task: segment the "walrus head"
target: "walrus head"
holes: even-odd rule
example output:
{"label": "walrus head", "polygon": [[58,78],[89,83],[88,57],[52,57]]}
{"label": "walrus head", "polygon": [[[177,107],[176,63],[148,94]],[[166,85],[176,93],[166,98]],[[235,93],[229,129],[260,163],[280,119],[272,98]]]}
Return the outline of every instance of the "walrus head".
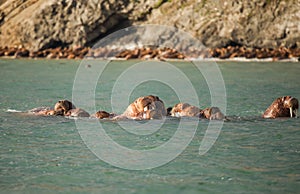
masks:
{"label": "walrus head", "polygon": [[175,104],[170,113],[172,117],[173,116],[176,117],[180,117],[182,116],[181,113],[184,109],[192,105],[188,104],[189,103],[177,103],[179,104]]}
{"label": "walrus head", "polygon": [[199,117],[201,118],[205,118],[211,120],[224,120],[226,118],[219,108],[217,107],[210,107],[208,108],[207,108],[201,111]]}
{"label": "walrus head", "polygon": [[143,118],[146,119],[162,119],[167,114],[164,106],[163,102],[159,101],[153,101],[145,107],[144,106]]}
{"label": "walrus head", "polygon": [[297,117],[297,111],[299,107],[298,101],[296,98],[289,96],[284,96],[276,99],[273,102],[266,110],[263,115],[263,118],[268,118],[287,117],[293,117],[293,116]]}
{"label": "walrus head", "polygon": [[[139,97],[134,103],[136,108],[138,112],[138,114],[142,115],[144,119],[152,118],[157,116],[154,115],[161,114],[164,116],[166,115],[166,111],[163,103],[159,98],[159,97],[151,95],[147,95],[149,96]],[[157,111],[158,108],[161,111]],[[147,115],[149,116],[144,116]]]}
{"label": "walrus head", "polygon": [[139,97],[139,98],[135,100],[134,104],[138,112],[141,113],[148,110],[151,107],[149,107],[150,105],[153,101],[153,99],[148,97],[149,96],[144,96],[146,97]]}
{"label": "walrus head", "polygon": [[105,118],[109,118],[111,114],[105,111],[97,111],[94,115],[94,117],[101,119]]}
{"label": "walrus head", "polygon": [[171,113],[171,116],[180,117],[195,117],[199,116],[201,110],[198,107],[194,106],[193,106],[187,103],[179,103],[175,105],[172,109],[170,113]]}
{"label": "walrus head", "polygon": [[293,117],[294,114],[296,118],[297,116],[297,111],[299,108],[299,104],[297,99],[293,97],[289,96],[284,96],[286,97],[282,97],[282,100],[285,108],[288,108],[290,111],[290,117]]}
{"label": "walrus head", "polygon": [[146,117],[148,119],[161,119],[165,116],[167,115],[167,110],[165,109],[164,102],[157,96],[149,95],[145,97],[149,99],[150,99],[151,103],[148,103],[144,108],[144,114],[143,116],[145,119],[145,112],[147,116]]}
{"label": "walrus head", "polygon": [[72,104],[73,103],[67,100],[61,100],[57,102],[54,107],[54,111],[55,111],[57,115],[63,115],[67,114],[68,111],[72,109],[73,109],[77,108]]}
{"label": "walrus head", "polygon": [[144,96],[137,98],[134,102],[130,104],[122,115],[128,117],[126,118],[143,119],[160,119],[167,114],[164,105],[163,101],[160,100],[159,97],[151,95],[147,95],[149,96]]}

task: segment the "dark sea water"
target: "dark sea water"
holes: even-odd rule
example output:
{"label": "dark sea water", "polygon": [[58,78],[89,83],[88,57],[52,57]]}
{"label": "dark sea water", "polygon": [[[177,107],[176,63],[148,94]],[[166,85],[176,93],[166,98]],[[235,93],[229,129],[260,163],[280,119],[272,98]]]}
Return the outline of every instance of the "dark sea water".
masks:
{"label": "dark sea water", "polygon": [[[290,95],[300,99],[300,64],[293,62],[218,62],[217,64],[222,74],[226,90],[226,113],[231,120],[224,123],[215,143],[205,154],[199,156],[199,148],[210,121],[198,121],[196,132],[191,141],[181,154],[167,163],[154,168],[143,170],[132,170],[116,167],[98,158],[87,146],[81,137],[74,119],[59,117],[46,117],[26,115],[13,111],[23,111],[42,106],[52,106],[60,99],[72,99],[74,79],[81,60],[20,60],[0,59],[0,156],[0,193],[300,193],[300,118],[261,119],[261,115],[274,99],[281,96]],[[118,122],[100,121],[102,126],[113,140],[123,146],[132,149],[151,149],[165,143],[173,136],[181,121],[187,125],[195,120],[168,118],[162,121],[124,121],[129,127],[136,128],[141,124],[146,124],[148,128],[164,122],[160,129],[148,135],[139,135],[126,132]],[[97,82],[94,107],[88,107],[87,110],[112,110],[111,100],[112,90],[120,75],[139,61],[114,61],[107,65]],[[169,62],[183,72],[191,82],[199,99],[199,105],[202,109],[211,105],[210,91],[203,76],[193,64],[186,62]],[[130,101],[141,95],[154,94],[160,96],[167,106],[172,106],[178,102],[175,89],[156,80],[151,80],[135,86],[130,95]],[[91,70],[86,79],[91,79],[95,72],[93,68],[102,61],[90,61],[91,66],[83,67]],[[87,130],[90,123],[99,123],[94,119],[85,119]],[[161,72],[167,77],[172,77],[173,73]],[[104,148],[113,153],[113,148]],[[183,87],[179,82],[174,86]],[[124,157],[124,164],[129,162]]]}

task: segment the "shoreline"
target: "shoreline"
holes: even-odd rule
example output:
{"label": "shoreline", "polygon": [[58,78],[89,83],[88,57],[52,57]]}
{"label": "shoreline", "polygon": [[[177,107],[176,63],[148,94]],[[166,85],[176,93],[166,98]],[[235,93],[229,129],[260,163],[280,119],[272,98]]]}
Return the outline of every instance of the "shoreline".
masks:
{"label": "shoreline", "polygon": [[225,48],[213,48],[198,50],[194,49],[190,49],[184,53],[177,51],[179,50],[168,48],[148,47],[144,47],[132,49],[112,48],[93,48],[87,47],[65,48],[61,48],[61,47],[45,49],[40,51],[30,51],[22,47],[0,47],[0,58],[11,59],[71,59],[80,60],[84,59],[121,60],[146,60],[169,61],[223,61],[234,61],[249,62],[253,61],[262,62],[274,62],[278,61],[285,62],[300,62],[300,48],[289,48],[281,47],[274,49],[237,47],[229,46]]}
{"label": "shoreline", "polygon": [[0,56],[0,59],[19,60],[17,59],[30,60],[73,60],[77,61],[82,60],[99,60],[120,61],[135,61],[133,60],[140,61],[151,61],[172,62],[192,62],[194,61],[213,62],[271,62],[269,63],[276,62],[291,62],[295,63],[300,62],[299,58],[294,57],[292,58],[275,60],[272,58],[266,58],[262,59],[254,58],[243,58],[241,57],[224,59],[216,58],[202,58],[182,59],[165,59],[161,60],[157,59],[146,59],[148,60],[142,59],[129,59],[109,58],[77,58],[73,59],[61,58],[56,58],[52,59],[44,58],[38,57],[40,58],[22,57],[16,57],[18,58],[11,56]]}

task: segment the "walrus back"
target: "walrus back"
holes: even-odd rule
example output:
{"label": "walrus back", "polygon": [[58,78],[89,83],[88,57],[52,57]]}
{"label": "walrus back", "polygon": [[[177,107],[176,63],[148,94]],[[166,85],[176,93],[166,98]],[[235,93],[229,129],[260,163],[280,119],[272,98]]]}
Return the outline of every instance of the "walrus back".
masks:
{"label": "walrus back", "polygon": [[289,109],[288,109],[284,107],[284,103],[283,98],[278,98],[273,101],[273,102],[266,110],[263,115],[263,118],[273,118],[285,116],[289,117]]}

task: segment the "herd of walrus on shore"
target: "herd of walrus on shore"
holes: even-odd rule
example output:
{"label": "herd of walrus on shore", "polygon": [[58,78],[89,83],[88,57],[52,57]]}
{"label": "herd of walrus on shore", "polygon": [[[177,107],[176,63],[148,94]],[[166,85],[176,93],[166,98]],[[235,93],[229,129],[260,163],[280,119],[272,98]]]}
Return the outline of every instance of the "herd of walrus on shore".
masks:
{"label": "herd of walrus on shore", "polygon": [[[88,117],[100,119],[119,120],[129,119],[140,120],[158,119],[162,119],[167,116],[174,117],[195,117],[200,119],[217,120],[229,120],[221,111],[218,107],[210,107],[203,109],[201,109],[188,103],[180,103],[176,104],[172,107],[166,109],[163,101],[157,96],[151,95],[143,96],[138,98],[128,106],[126,110],[122,114],[118,115],[114,113],[109,113],[103,110],[100,110],[93,114],[90,114],[86,111],[80,108],[76,108],[76,107],[71,101],[67,100],[59,100],[54,106],[54,108],[46,107],[41,107],[32,109],[26,112],[26,114],[45,116],[55,116],[78,117]],[[273,102],[265,111],[262,116],[264,118],[293,117],[297,118],[297,112],[299,108],[299,104],[298,99],[291,96],[285,96],[275,99]]]}
{"label": "herd of walrus on shore", "polygon": [[281,47],[270,49],[272,48],[250,48],[242,46],[229,46],[221,48],[195,49],[194,48],[187,50],[183,53],[176,49],[172,48],[153,46],[155,45],[149,45],[144,47],[131,49],[124,49],[104,47],[97,48],[93,48],[76,46],[72,48],[61,47],[53,48],[49,48],[37,51],[31,51],[21,46],[19,47],[0,47],[0,57],[27,58],[36,58],[59,59],[82,59],[86,57],[89,58],[106,58],[129,59],[142,59],[140,60],[155,59],[163,60],[168,59],[188,59],[201,57],[206,58],[232,59],[237,57],[254,58],[261,59],[270,58],[274,61],[284,59],[289,59],[296,58],[300,62],[300,48],[291,48]]}

